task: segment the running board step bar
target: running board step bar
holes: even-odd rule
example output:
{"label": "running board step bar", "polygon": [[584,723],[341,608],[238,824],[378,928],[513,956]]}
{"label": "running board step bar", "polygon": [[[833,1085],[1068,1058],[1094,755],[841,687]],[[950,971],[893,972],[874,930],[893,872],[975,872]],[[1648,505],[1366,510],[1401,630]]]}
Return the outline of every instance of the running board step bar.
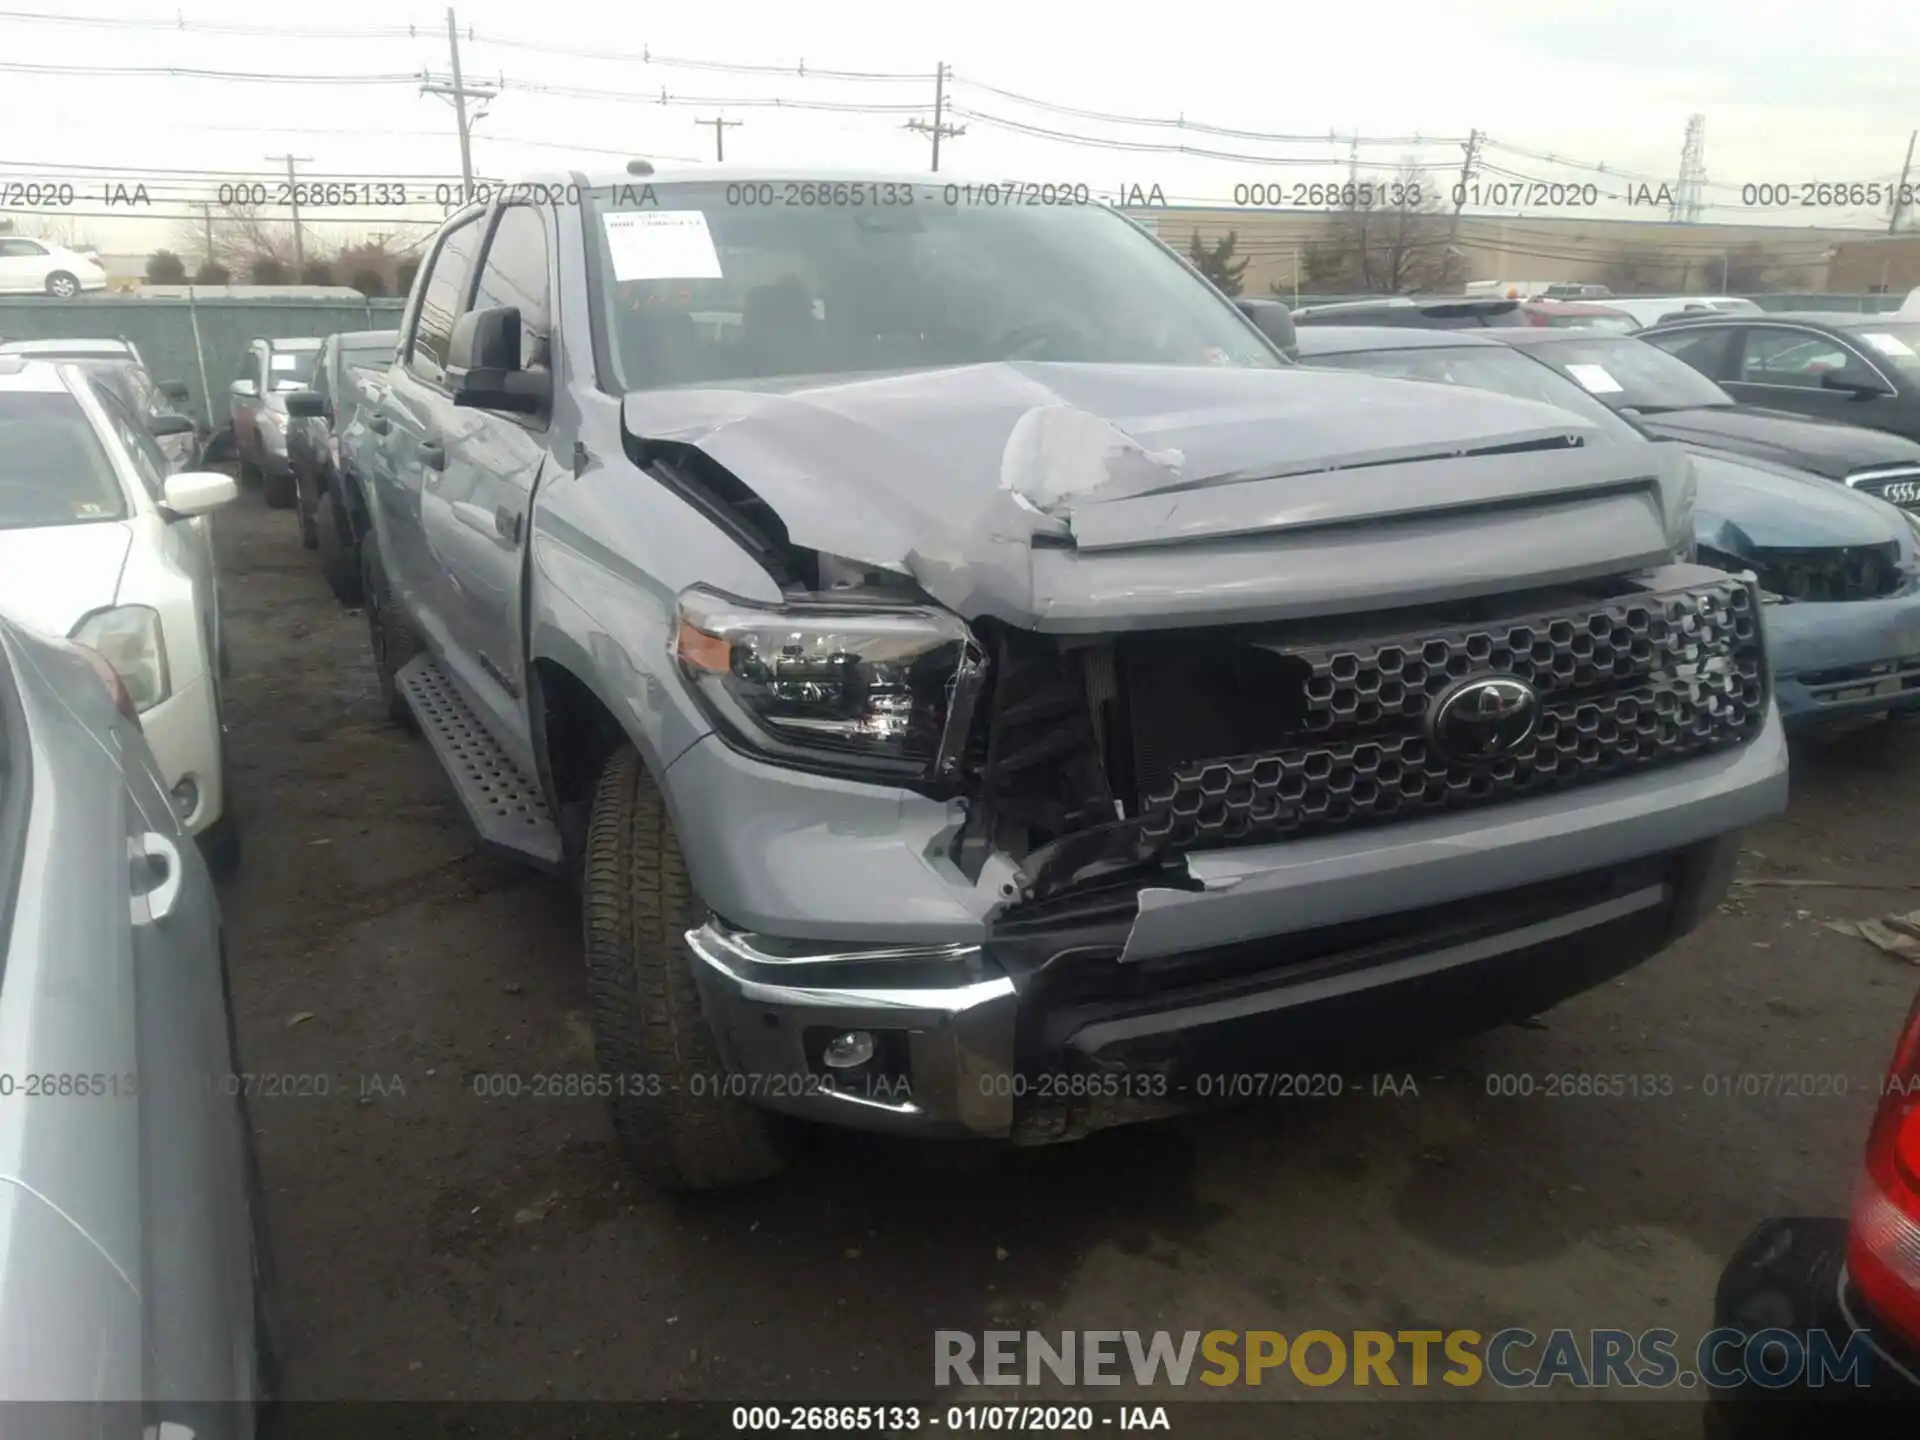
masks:
{"label": "running board step bar", "polygon": [[494,740],[431,655],[419,655],[395,674],[396,689],[404,696],[483,842],[552,873],[562,869],[563,848],[560,833],[550,816],[538,783],[526,775]]}

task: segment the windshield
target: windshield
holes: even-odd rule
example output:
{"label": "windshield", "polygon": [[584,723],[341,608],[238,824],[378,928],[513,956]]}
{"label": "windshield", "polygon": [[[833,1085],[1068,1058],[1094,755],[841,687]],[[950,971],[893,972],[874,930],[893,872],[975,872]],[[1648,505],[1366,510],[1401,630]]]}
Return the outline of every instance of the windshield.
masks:
{"label": "windshield", "polygon": [[270,389],[277,392],[297,390],[307,387],[314,372],[319,353],[318,348],[302,350],[272,349],[269,358]]}
{"label": "windshield", "polygon": [[78,402],[69,392],[12,392],[0,392],[0,529],[16,529],[124,519],[126,500],[107,454]]}
{"label": "windshield", "polygon": [[1920,383],[1920,322],[1896,322],[1875,324],[1855,330],[1852,335],[1876,362],[1900,372],[1909,381]]}
{"label": "windshield", "polygon": [[1602,337],[1578,338],[1571,336],[1531,348],[1531,353],[1540,361],[1556,368],[1612,409],[1632,408],[1651,413],[1667,410],[1734,405],[1734,400],[1717,384],[1667,352],[1639,339]]}
{"label": "windshield", "polygon": [[1557,406],[1595,424],[1617,438],[1629,440],[1645,439],[1639,432],[1573,382],[1552,369],[1503,346],[1467,346],[1384,350],[1309,357],[1308,364],[1364,371],[1379,376],[1433,381],[1479,389]]}
{"label": "windshield", "polygon": [[[1276,367],[1286,365],[1239,313],[1162,246],[1107,209],[1092,204],[1012,207],[985,203],[976,187],[889,182],[759,183],[617,186],[613,198],[586,213],[598,260],[614,391],[792,375],[836,375],[1005,361],[1042,361]],[[785,203],[788,191],[820,193],[834,203]]]}

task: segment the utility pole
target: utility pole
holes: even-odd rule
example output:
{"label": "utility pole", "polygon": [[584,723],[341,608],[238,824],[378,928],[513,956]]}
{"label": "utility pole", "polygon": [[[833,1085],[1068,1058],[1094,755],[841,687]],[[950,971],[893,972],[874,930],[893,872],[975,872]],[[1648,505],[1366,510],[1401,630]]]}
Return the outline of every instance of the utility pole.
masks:
{"label": "utility pole", "polygon": [[470,121],[466,106],[467,98],[489,99],[498,94],[497,90],[482,86],[464,86],[461,69],[455,13],[450,6],[446,11],[451,65],[451,85],[428,79],[421,86],[419,91],[452,97],[455,106],[463,179],[462,201],[470,201],[474,193],[470,138]]}
{"label": "utility pole", "polygon": [[309,162],[312,157],[288,155],[264,157],[271,160],[281,160],[286,163],[289,185],[289,194],[291,205],[296,278],[299,271],[304,270],[304,250],[298,199],[298,186],[295,168],[296,164]]}
{"label": "utility pole", "polygon": [[905,128],[920,133],[930,134],[932,141],[931,171],[937,173],[939,168],[940,142],[943,137],[955,138],[966,133],[966,127],[947,124],[944,119],[944,81],[947,69],[943,61],[937,65],[933,121],[931,125],[917,118],[906,121]]}
{"label": "utility pole", "polygon": [[710,120],[697,118],[694,123],[698,126],[711,126],[714,130],[716,149],[716,163],[724,163],[724,128],[741,126],[744,122],[717,117]]}
{"label": "utility pole", "polygon": [[198,208],[202,210],[205,236],[204,247],[205,245],[204,262],[209,266],[214,263],[214,253],[212,207],[212,202],[191,202]]}
{"label": "utility pole", "polygon": [[1904,206],[1902,194],[1908,183],[1912,167],[1916,138],[1920,136],[1920,131],[1910,132],[1909,143],[1901,172],[1899,185],[1894,192],[1891,217],[1888,229],[1889,234],[1896,233]]}
{"label": "utility pole", "polygon": [[1452,247],[1455,243],[1466,196],[1479,156],[1479,148],[1485,136],[1476,128],[1470,131],[1469,139],[1463,147],[1464,159],[1455,193],[1448,235],[1448,246]]}

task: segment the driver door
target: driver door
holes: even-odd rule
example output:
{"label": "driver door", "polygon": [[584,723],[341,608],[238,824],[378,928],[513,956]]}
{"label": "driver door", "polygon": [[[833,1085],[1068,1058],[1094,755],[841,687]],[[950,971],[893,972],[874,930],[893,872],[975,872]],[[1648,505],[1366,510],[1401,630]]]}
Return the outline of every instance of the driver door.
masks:
{"label": "driver door", "polygon": [[1760,325],[1741,327],[1739,346],[1731,358],[1731,373],[1723,387],[1743,402],[1851,424],[1873,425],[1877,400],[1859,398],[1849,392],[1824,388],[1823,379],[1830,374],[1847,380],[1893,388],[1875,364],[1838,338],[1816,331],[1785,326]]}

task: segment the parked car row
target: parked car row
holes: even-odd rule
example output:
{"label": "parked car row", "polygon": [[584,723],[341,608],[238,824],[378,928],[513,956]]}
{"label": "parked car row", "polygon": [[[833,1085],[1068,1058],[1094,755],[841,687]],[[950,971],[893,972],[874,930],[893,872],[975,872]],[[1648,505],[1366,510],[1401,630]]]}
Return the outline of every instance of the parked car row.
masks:
{"label": "parked car row", "polygon": [[160,447],[183,417],[156,404],[139,357],[63,343],[0,355],[0,1026],[15,1073],[0,1090],[0,1398],[58,1404],[9,1407],[9,1434],[157,1434],[245,1440],[276,1383],[270,1254],[232,1011],[229,969],[212,876],[238,859],[222,726],[225,646],[209,530],[211,512],[236,494],[231,477],[183,468]]}

